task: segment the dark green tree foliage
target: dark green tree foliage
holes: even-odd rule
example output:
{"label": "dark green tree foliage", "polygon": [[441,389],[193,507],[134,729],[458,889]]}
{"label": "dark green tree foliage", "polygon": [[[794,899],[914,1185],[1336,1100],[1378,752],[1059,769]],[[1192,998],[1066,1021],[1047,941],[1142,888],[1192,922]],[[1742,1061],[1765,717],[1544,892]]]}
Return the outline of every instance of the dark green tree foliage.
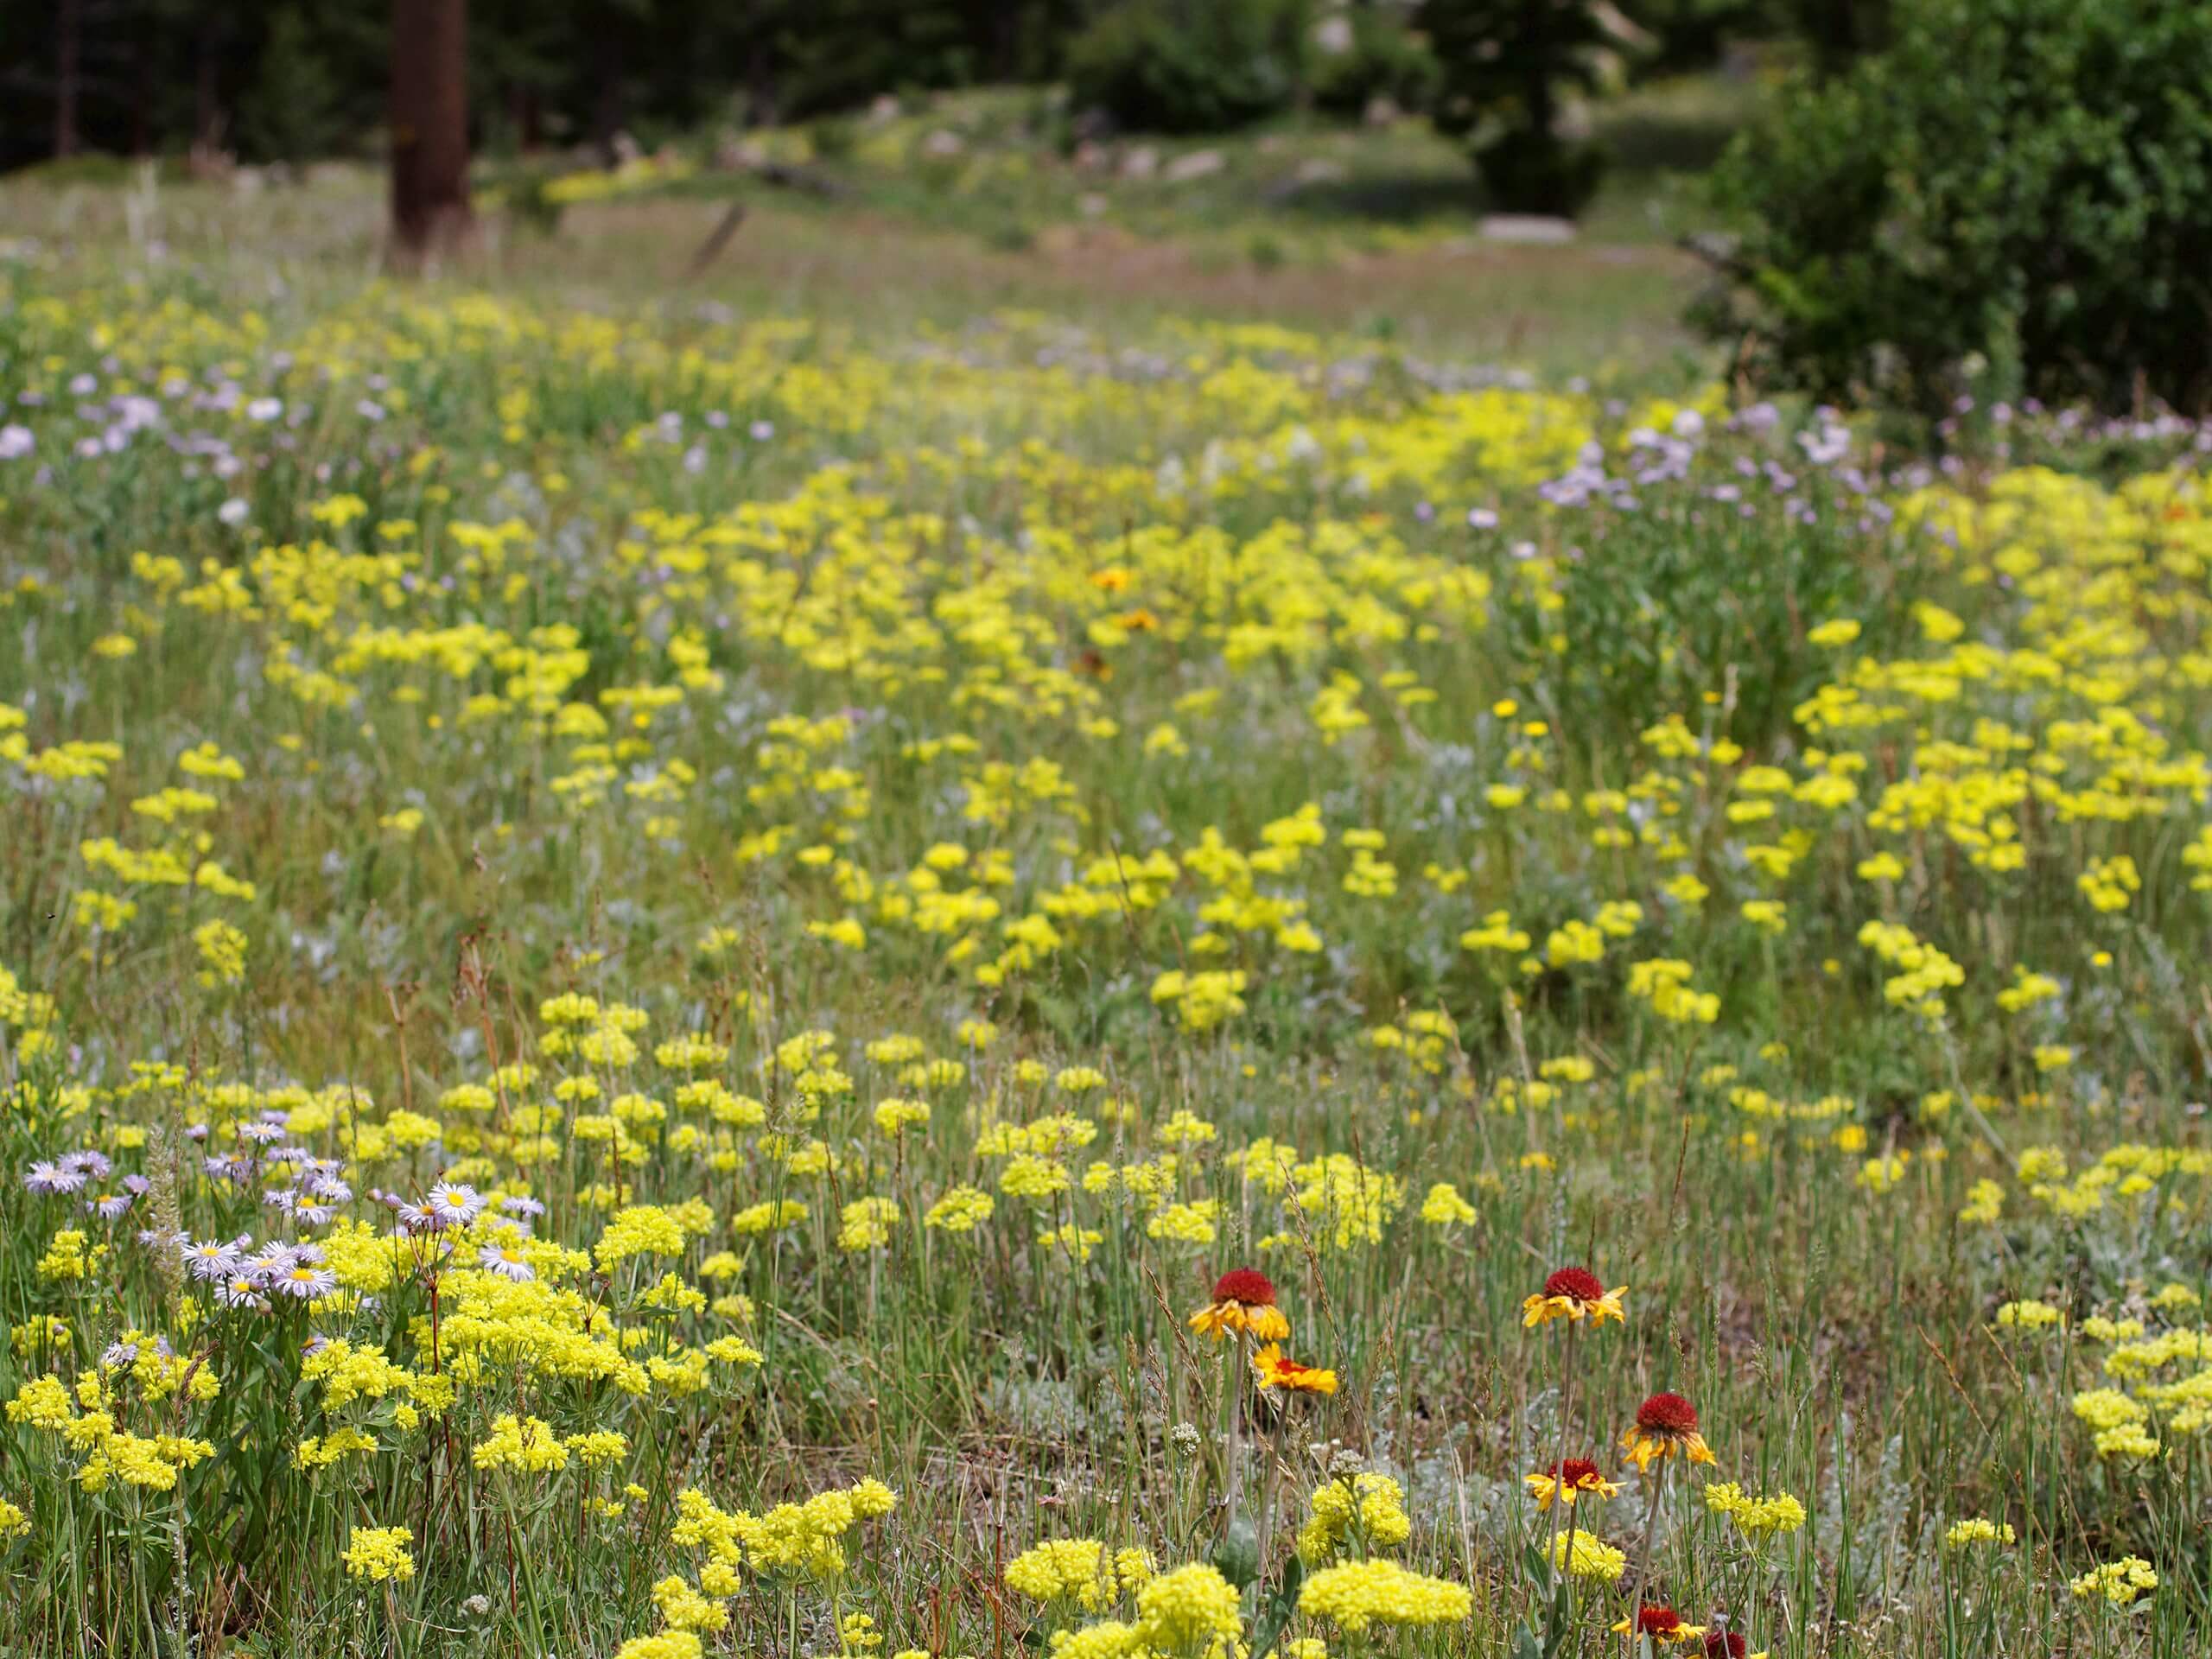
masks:
{"label": "dark green tree foliage", "polygon": [[[795,119],[865,105],[873,97],[996,79],[1049,79],[1061,73],[1066,45],[1111,0],[469,0],[468,37],[472,124],[479,148],[496,151],[613,139],[621,130],[649,144],[727,119]],[[197,143],[257,162],[377,151],[385,140],[391,0],[0,0],[0,168],[48,159],[65,125],[84,151],[118,155],[181,154]]]}
{"label": "dark green tree foliage", "polygon": [[1281,112],[1294,105],[1305,84],[1309,22],[1306,0],[1125,0],[1102,13],[1070,46],[1067,68],[1071,99],[1079,109],[1100,108],[1125,129],[1169,133],[1225,131]]}
{"label": "dark green tree foliage", "polygon": [[1795,88],[1763,126],[1736,142],[1719,175],[1723,199],[1750,226],[1731,262],[1731,292],[1700,312],[1707,328],[1744,342],[1746,367],[1766,382],[1832,396],[1876,395],[1933,412],[1964,390],[2127,407],[2145,393],[2194,413],[2212,408],[2212,6],[2156,0],[1930,0],[1902,10],[1896,45],[1835,80]]}
{"label": "dark green tree foliage", "polygon": [[1562,103],[1573,91],[1594,89],[1596,55],[1608,42],[1593,0],[1423,0],[1416,16],[1441,70],[1442,86],[1433,112],[1441,131],[1469,140],[1478,176],[1491,203],[1503,210],[1573,215],[1586,205],[1602,175],[1603,157],[1594,144],[1561,131]]}
{"label": "dark green tree foliage", "polygon": [[311,19],[316,7],[296,2],[278,6],[270,16],[252,79],[240,98],[234,137],[238,145],[252,156],[297,163],[346,149],[364,120],[375,119],[373,105],[365,107],[357,90],[351,97],[341,68],[345,54],[325,25],[320,29]]}
{"label": "dark green tree foliage", "polygon": [[1406,11],[1363,4],[1344,14],[1351,35],[1350,49],[1336,54],[1314,52],[1309,85],[1315,108],[1348,118],[1359,117],[1376,99],[1386,99],[1408,112],[1425,111],[1433,105],[1440,81],[1440,68],[1425,38],[1406,24]]}

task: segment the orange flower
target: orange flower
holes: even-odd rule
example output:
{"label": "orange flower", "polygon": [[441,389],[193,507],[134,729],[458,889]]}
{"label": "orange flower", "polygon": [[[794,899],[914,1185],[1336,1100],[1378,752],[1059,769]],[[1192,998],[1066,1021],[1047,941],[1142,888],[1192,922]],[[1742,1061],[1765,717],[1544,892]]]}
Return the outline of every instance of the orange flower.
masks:
{"label": "orange flower", "polygon": [[1715,1458],[1699,1431],[1697,1413],[1687,1400],[1675,1393],[1660,1393],[1649,1397],[1639,1408],[1634,1424],[1623,1438],[1624,1448],[1640,1471],[1647,1471],[1652,1463],[1680,1453],[1694,1463],[1714,1464]]}
{"label": "orange flower", "polygon": [[1555,1497],[1571,1508],[1582,1495],[1590,1495],[1603,1499],[1618,1496],[1620,1486],[1605,1479],[1595,1464],[1583,1459],[1570,1459],[1524,1477],[1524,1484],[1538,1501],[1540,1511],[1548,1511]]}
{"label": "orange flower", "polygon": [[1274,1287],[1264,1274],[1249,1268],[1237,1268],[1225,1274],[1216,1282],[1210,1304],[1192,1315],[1188,1324],[1197,1332],[1221,1338],[1232,1332],[1247,1332],[1262,1342],[1286,1341],[1291,1333],[1287,1320],[1276,1306]]}
{"label": "orange flower", "polygon": [[1607,1291],[1596,1275],[1586,1268],[1572,1267],[1558,1270],[1548,1276],[1541,1293],[1529,1296],[1523,1303],[1524,1325],[1531,1328],[1560,1317],[1578,1322],[1586,1318],[1595,1325],[1608,1319],[1624,1323],[1625,1317],[1620,1299],[1627,1294],[1627,1286]]}
{"label": "orange flower", "polygon": [[1688,1624],[1669,1607],[1645,1605],[1640,1608],[1633,1621],[1624,1618],[1612,1627],[1616,1633],[1636,1634],[1649,1637],[1659,1643],[1702,1643],[1706,1633],[1703,1628]]}
{"label": "orange flower", "polygon": [[1339,1383],[1335,1371],[1311,1367],[1283,1356],[1277,1345],[1271,1344],[1253,1355],[1252,1361],[1260,1389],[1280,1389],[1293,1392],[1334,1395]]}

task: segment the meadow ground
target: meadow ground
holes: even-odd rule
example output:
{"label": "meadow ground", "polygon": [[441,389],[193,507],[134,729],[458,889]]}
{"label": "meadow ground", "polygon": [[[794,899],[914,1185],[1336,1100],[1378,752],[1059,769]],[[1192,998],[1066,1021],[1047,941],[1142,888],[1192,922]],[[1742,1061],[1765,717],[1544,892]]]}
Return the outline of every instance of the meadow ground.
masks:
{"label": "meadow ground", "polygon": [[1429,226],[1396,238],[1173,225],[919,227],[893,192],[823,208],[763,197],[719,261],[688,270],[721,205],[702,187],[590,202],[425,284],[374,281],[375,190],[343,175],[293,192],[19,187],[0,276],[0,1130],[10,1193],[0,1250],[0,1580],[16,1647],[36,1655],[1051,1655],[2197,1654],[2209,1625],[2208,1049],[2212,520],[2188,426],[1987,414],[1974,465],[1910,465],[1826,412],[1734,405],[1671,321],[1692,277],[1660,239],[1488,248]]}

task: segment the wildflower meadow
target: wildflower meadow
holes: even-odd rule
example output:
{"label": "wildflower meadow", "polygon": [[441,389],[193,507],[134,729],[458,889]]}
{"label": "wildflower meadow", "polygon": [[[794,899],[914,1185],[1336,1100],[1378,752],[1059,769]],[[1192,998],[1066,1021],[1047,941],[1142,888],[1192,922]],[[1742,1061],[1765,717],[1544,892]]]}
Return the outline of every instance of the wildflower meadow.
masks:
{"label": "wildflower meadow", "polygon": [[2207,899],[2212,892],[2212,509],[2190,423],[1963,408],[1950,461],[1887,448],[1877,422],[1697,378],[1667,388],[1509,372],[1389,332],[988,308],[956,323],[289,270],[258,285],[42,240],[0,257],[0,1651],[49,1656],[1109,1659],[2201,1655],[2212,1624],[2212,1166]]}

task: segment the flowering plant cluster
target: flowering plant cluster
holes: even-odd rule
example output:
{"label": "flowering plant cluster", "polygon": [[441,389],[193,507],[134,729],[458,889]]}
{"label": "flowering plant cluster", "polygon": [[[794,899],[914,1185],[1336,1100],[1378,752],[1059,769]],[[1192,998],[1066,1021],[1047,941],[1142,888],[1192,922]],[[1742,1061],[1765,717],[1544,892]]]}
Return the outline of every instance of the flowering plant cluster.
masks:
{"label": "flowering plant cluster", "polygon": [[1022,1642],[1061,1659],[1666,1650],[1799,1653],[2192,1650],[2212,1613],[2193,1553],[2212,1411],[2204,907],[2212,891],[2212,511],[2190,430],[2145,423],[2173,467],[1901,463],[1844,414],[1738,405],[1726,388],[1544,387],[1393,342],[1184,320],[1108,334],[1013,314],[957,334],[286,281],[218,304],[185,261],[109,269],[74,245],[0,247],[0,1600],[34,1654],[997,1656]]}

